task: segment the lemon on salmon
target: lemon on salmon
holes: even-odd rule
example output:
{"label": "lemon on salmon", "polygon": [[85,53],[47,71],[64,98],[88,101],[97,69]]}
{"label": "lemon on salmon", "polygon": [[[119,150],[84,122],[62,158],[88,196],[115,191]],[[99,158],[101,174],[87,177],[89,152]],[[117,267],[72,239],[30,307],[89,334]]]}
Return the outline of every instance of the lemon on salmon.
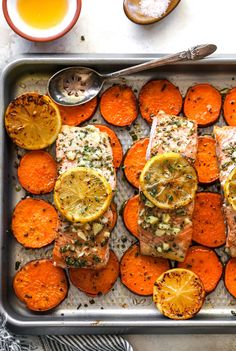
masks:
{"label": "lemon on salmon", "polygon": [[236,210],[236,166],[231,172],[226,180],[225,184],[224,185],[224,193],[227,200],[234,210]]}
{"label": "lemon on salmon", "polygon": [[140,184],[141,190],[149,201],[150,201],[157,207],[163,209],[173,209],[187,205],[193,200],[197,189],[197,177],[195,169],[190,164],[187,160],[178,153],[169,152],[167,153],[159,154],[151,158],[146,164],[140,176]]}
{"label": "lemon on salmon", "polygon": [[54,192],[54,201],[57,208],[65,218],[72,222],[79,222],[84,223],[93,221],[102,216],[104,212],[108,209],[112,199],[112,190],[110,185],[103,175],[93,169],[84,167],[77,167],[69,170],[63,173],[58,179],[55,185]]}

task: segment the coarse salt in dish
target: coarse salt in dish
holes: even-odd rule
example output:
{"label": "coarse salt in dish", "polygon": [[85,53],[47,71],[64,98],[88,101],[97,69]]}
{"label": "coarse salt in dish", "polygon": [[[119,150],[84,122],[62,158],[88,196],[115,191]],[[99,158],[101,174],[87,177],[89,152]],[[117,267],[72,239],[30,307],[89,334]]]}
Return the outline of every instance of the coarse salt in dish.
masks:
{"label": "coarse salt in dish", "polygon": [[164,15],[165,11],[166,12],[171,1],[172,0],[140,0],[139,4],[140,8],[140,11],[143,15],[155,18],[158,18]]}

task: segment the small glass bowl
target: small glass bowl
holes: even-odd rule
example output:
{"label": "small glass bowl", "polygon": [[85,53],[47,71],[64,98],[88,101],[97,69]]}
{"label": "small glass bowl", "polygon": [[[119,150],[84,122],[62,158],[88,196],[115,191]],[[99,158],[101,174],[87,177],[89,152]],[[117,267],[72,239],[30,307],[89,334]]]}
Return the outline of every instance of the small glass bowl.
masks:
{"label": "small glass bowl", "polygon": [[17,10],[17,0],[3,0],[2,3],[3,12],[6,20],[9,25],[15,33],[28,40],[36,42],[46,42],[51,41],[57,39],[61,37],[71,30],[79,18],[82,4],[81,0],[68,0],[68,10],[65,16],[61,22],[57,25],[53,27],[46,29],[40,29],[32,27],[27,24],[23,20],[20,16]]}

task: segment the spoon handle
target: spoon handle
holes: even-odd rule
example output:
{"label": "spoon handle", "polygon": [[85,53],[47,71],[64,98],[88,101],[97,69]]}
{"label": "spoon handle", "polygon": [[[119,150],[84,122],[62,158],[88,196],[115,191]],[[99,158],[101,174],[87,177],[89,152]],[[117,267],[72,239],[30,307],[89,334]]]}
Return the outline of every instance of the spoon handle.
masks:
{"label": "spoon handle", "polygon": [[191,48],[186,51],[184,51],[174,54],[169,55],[150,61],[118,71],[104,75],[102,76],[106,79],[116,78],[121,76],[139,72],[145,70],[160,66],[171,64],[183,61],[187,61],[198,60],[203,58],[215,52],[217,48],[217,46],[213,44],[204,44],[202,45],[198,45]]}

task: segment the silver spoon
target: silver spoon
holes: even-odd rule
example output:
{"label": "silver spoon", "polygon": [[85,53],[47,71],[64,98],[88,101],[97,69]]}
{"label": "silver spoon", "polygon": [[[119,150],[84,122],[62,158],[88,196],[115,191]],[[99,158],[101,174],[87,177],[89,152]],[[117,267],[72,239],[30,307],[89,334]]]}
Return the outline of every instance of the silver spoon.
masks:
{"label": "silver spoon", "polygon": [[213,44],[206,44],[204,45],[199,45],[191,48],[191,49],[174,54],[168,55],[161,58],[146,62],[138,65],[123,69],[122,70],[107,74],[101,74],[90,68],[84,67],[70,67],[60,70],[49,79],[48,86],[48,95],[57,103],[64,106],[70,106],[79,105],[87,102],[99,94],[105,81],[122,76],[142,71],[156,67],[179,62],[184,61],[199,60],[215,52],[217,48],[217,46]]}

